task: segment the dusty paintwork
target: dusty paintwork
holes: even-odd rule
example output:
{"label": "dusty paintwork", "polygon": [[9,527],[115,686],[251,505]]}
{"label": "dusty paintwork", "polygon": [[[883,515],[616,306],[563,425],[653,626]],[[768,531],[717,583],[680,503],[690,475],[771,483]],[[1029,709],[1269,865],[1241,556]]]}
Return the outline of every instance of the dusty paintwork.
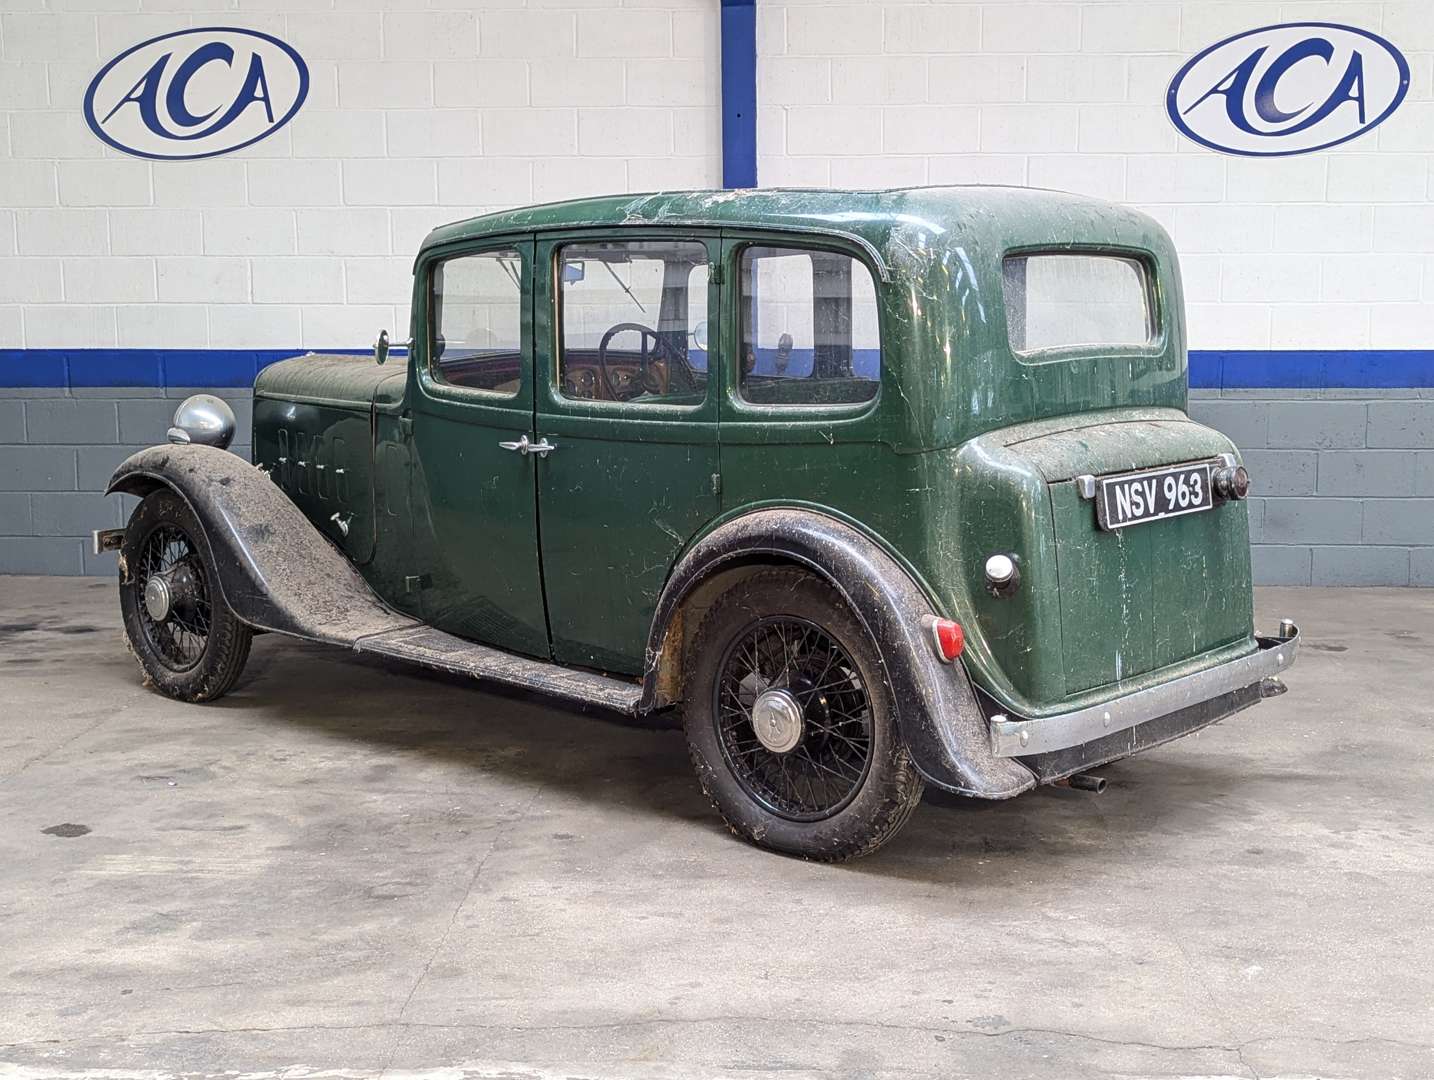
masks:
{"label": "dusty paintwork", "polygon": [[[1079,472],[1101,473],[1234,451],[1227,439],[1185,418],[1184,332],[1175,255],[1160,225],[1137,211],[1055,192],[977,187],[874,192],[784,191],[669,193],[601,198],[504,212],[434,229],[418,256],[406,405],[416,429],[408,441],[389,445],[374,487],[408,475],[412,530],[405,543],[378,551],[364,573],[385,597],[456,633],[566,662],[636,673],[658,594],[682,550],[720,521],[772,502],[832,511],[882,542],[921,580],[946,612],[967,618],[972,674],[1002,705],[1029,716],[1062,710],[1091,687],[1117,688],[1157,667],[1187,659],[1170,640],[1092,659],[1061,644],[1066,621],[1094,642],[1158,636],[1150,592],[1153,554],[1126,551],[1197,531],[1204,556],[1220,565],[1218,588],[1243,601],[1244,625],[1222,611],[1213,630],[1193,632],[1191,644],[1251,649],[1244,508],[1221,507],[1215,537],[1205,522],[1163,522],[1132,538],[1103,536],[1085,522],[1057,545],[1050,516],[1064,495],[1052,485]],[[710,309],[723,312],[712,348],[729,376],[735,351],[736,251],[748,240],[827,242],[865,259],[881,283],[883,374],[878,400],[866,405],[777,409],[744,404],[726,378],[716,379],[703,408],[674,416],[639,408],[595,411],[554,393],[553,274],[539,271],[568,238],[650,235],[706,238],[721,269]],[[1154,343],[1036,364],[1014,356],[1006,339],[1000,260],[1010,250],[1063,247],[1136,253],[1149,261],[1160,327]],[[516,399],[500,403],[456,400],[426,377],[427,269],[436,255],[489,246],[520,248],[534,317],[527,347],[533,372]],[[337,361],[295,361],[259,381],[254,445],[260,461],[276,461],[273,418],[288,400],[310,405],[362,398],[382,369],[355,361],[346,386]],[[1058,562],[1109,562],[1113,551],[1117,581],[1138,594],[1062,605]],[[980,589],[980,565],[989,550],[1018,550],[1028,584],[1020,601],[994,601]],[[563,448],[540,463],[504,455],[495,444],[526,430]],[[1181,610],[1209,605],[1215,576],[1201,574]],[[999,456],[972,438],[1022,425],[1020,439],[993,437]],[[1094,661],[1113,676],[1093,682],[1082,666]],[[326,502],[310,515],[334,536]],[[317,368],[307,390],[297,370],[305,362]],[[407,580],[427,577],[419,605]],[[339,420],[314,414],[315,429]],[[484,484],[453,484],[477,474]]]}
{"label": "dusty paintwork", "polygon": [[293,504],[259,471],[223,450],[197,445],[150,448],[131,457],[118,469],[107,490],[142,496],[166,484],[178,492],[210,527],[207,536],[225,602],[247,625],[490,680],[628,712],[637,711],[638,686],[577,669],[564,669],[465,641],[386,609],[341,555],[306,526]]}
{"label": "dusty paintwork", "polygon": [[208,528],[206,538],[217,567],[220,587],[227,605],[248,625],[324,642],[347,644],[362,636],[415,625],[412,620],[394,614],[369,592],[352,566],[309,527],[297,508],[261,471],[219,448],[192,445],[152,447],[129,457],[116,472],[106,491],[143,496],[164,485],[177,490]]}
{"label": "dusty paintwork", "polygon": [[371,360],[368,356],[313,354],[269,365],[256,380],[255,393],[266,398],[353,409],[367,413],[381,384],[395,379],[396,370],[364,361]]}
{"label": "dusty paintwork", "polygon": [[[304,357],[268,368],[256,383],[253,444],[256,460],[316,528],[341,549],[381,600],[455,640],[640,682],[644,709],[681,698],[681,648],[721,566],[788,558],[832,579],[886,648],[931,660],[921,628],[931,614],[957,619],[966,629],[964,667],[907,672],[911,741],[925,744],[921,772],[948,788],[999,797],[1030,786],[1031,774],[985,748],[984,717],[998,710],[1023,719],[1055,718],[1260,652],[1252,627],[1247,513],[1242,501],[1117,532],[1102,531],[1074,479],[1236,454],[1227,438],[1187,418],[1183,300],[1175,252],[1163,228],[1144,213],[1083,197],[1028,188],[957,187],[882,191],[727,191],[615,196],[507,211],[435,228],[416,256],[409,358]],[[689,239],[708,248],[710,337],[705,397],[680,406],[572,399],[557,386],[556,254],[568,241]],[[740,252],[757,243],[834,250],[865,263],[875,279],[881,343],[879,392],[859,405],[751,405],[737,393]],[[1068,348],[1037,358],[1011,349],[1002,284],[1002,258],[1026,251],[1116,254],[1145,266],[1154,327],[1147,344]],[[517,254],[522,295],[521,378],[513,396],[474,395],[433,378],[429,274],[439,259],[497,249]],[[993,597],[983,586],[984,561],[998,551],[1015,557],[1022,581],[1012,596]],[[1250,703],[1234,695],[1175,726],[1177,735]],[[499,446],[522,438],[556,447],[547,457],[514,453]],[[418,635],[400,650],[423,660],[432,643]],[[451,666],[475,671],[488,662],[477,652]]]}

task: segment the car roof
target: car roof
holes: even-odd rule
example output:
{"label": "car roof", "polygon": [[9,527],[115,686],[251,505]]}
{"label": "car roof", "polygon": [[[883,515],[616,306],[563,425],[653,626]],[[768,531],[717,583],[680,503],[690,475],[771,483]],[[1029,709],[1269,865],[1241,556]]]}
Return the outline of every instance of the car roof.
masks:
{"label": "car roof", "polygon": [[781,188],[665,191],[584,198],[499,211],[441,225],[428,234],[422,249],[482,237],[586,227],[690,225],[823,234],[845,238],[867,248],[883,277],[890,277],[888,265],[904,246],[929,248],[964,232],[968,223],[1009,216],[1012,221],[1075,214],[1090,222],[1106,216],[1126,218],[1136,211],[1097,199],[1047,189],[990,185],[955,185],[939,187],[911,187],[874,190]]}

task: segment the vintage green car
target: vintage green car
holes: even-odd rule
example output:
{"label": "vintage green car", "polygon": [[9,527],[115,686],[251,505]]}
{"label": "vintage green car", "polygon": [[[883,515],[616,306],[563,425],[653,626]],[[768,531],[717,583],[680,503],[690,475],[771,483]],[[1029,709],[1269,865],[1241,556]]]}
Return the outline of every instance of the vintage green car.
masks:
{"label": "vintage green car", "polygon": [[118,549],[124,626],[147,677],[159,691],[191,702],[213,699],[235,684],[255,630],[276,631],[642,715],[679,707],[699,781],[733,831],[761,846],[831,861],[871,852],[901,828],[928,783],[961,795],[1002,800],[1047,782],[1099,788],[1089,769],[1200,729],[1283,689],[1278,675],[1294,661],[1299,634],[1288,619],[1267,638],[1253,634],[1246,474],[1230,441],[1187,417],[1186,346],[1176,252],[1156,221],[1131,209],[1052,191],[976,186],[880,191],[718,191],[596,198],[491,214],[434,229],[416,257],[407,361],[390,358],[384,334],[369,357],[309,355],[270,365],[255,382],[253,466],[228,453],[223,408],[181,405],[170,444],[138,452],[116,471],[109,490],[143,497],[125,529],[96,534],[97,547]]}

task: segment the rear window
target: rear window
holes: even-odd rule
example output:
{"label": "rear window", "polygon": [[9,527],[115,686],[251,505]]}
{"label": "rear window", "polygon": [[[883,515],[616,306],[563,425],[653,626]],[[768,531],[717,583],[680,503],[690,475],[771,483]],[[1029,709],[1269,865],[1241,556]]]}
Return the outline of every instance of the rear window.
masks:
{"label": "rear window", "polygon": [[1003,286],[1010,344],[1018,352],[1079,347],[1142,346],[1153,341],[1154,325],[1145,265],[1136,258],[1065,252],[1011,255],[1004,260]]}

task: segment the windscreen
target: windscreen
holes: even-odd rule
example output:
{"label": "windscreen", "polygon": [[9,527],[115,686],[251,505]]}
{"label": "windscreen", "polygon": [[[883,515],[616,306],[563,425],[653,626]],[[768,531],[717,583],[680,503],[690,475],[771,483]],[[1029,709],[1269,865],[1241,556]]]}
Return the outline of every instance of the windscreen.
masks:
{"label": "windscreen", "polygon": [[1155,332],[1145,265],[1136,259],[1110,255],[1062,252],[1009,255],[1003,262],[1003,285],[1009,338],[1012,349],[1020,353],[1077,347],[1142,346],[1151,344]]}

